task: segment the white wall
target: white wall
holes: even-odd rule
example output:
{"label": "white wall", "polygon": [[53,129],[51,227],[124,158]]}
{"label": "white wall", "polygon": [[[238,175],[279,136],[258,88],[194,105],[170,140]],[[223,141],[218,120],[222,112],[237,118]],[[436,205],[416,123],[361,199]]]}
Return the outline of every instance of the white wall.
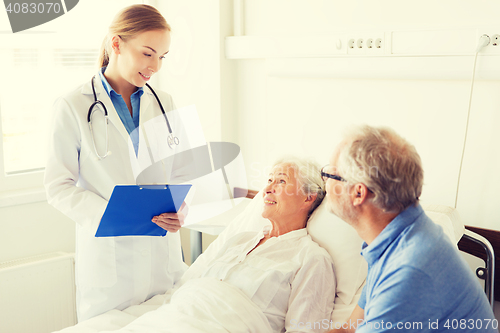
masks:
{"label": "white wall", "polygon": [[59,251],[68,252],[74,252],[75,234],[75,226],[73,222],[45,202],[36,202],[38,203],[25,204],[0,208],[0,262],[4,262],[21,258]]}
{"label": "white wall", "polygon": [[[455,206],[458,178],[465,134],[473,60],[472,52],[461,57],[435,57],[434,68],[425,68],[429,58],[418,57],[411,65],[422,66],[430,78],[416,80],[418,69],[408,69],[409,77],[399,74],[386,78],[368,73],[364,79],[362,74],[335,77],[331,74],[323,76],[302,74],[276,74],[275,67],[285,60],[289,65],[304,66],[301,70],[307,73],[308,63],[282,58],[265,58],[248,52],[252,58],[237,60],[237,111],[238,130],[232,139],[241,146],[247,165],[251,187],[258,188],[264,179],[262,170],[282,154],[294,153],[315,158],[320,164],[326,164],[342,130],[351,124],[365,123],[391,126],[415,145],[422,158],[425,172],[425,185],[422,200],[431,203]],[[284,40],[289,37],[297,38],[297,50],[310,45],[302,42],[314,37],[332,34],[370,33],[446,29],[459,36],[462,30],[493,26],[498,27],[496,13],[500,8],[500,4],[494,1],[390,1],[288,0],[245,0],[245,35],[256,37],[271,37],[275,40]],[[500,139],[497,128],[500,124],[498,93],[500,84],[498,80],[478,80],[475,84],[457,207],[465,224],[500,230],[500,215],[497,211],[495,193],[500,184],[500,154],[496,144]],[[317,56],[317,61],[334,64],[336,58],[354,72],[358,64],[376,72],[381,57],[351,57],[347,56],[329,59]],[[464,61],[452,69],[458,73],[445,73],[439,64],[454,63],[459,58]],[[484,71],[488,60],[481,55],[478,60],[478,72]],[[386,57],[386,66],[390,67],[395,58]],[[432,76],[433,71],[441,74]]]}
{"label": "white wall", "polygon": [[[220,141],[222,133],[221,126],[221,114],[231,114],[233,102],[233,89],[232,79],[234,63],[224,59],[224,38],[232,32],[232,2],[228,0],[215,0],[211,1],[195,0],[182,1],[170,0],[157,1],[159,9],[172,27],[172,40],[170,52],[165,60],[163,69],[159,74],[161,88],[172,95],[177,107],[181,107],[194,104],[196,106],[205,137],[207,141]],[[232,124],[226,124],[229,132]]]}
{"label": "white wall", "polygon": [[468,1],[464,0],[443,0],[439,1],[423,0],[418,2],[393,0],[357,0],[351,1],[329,0],[244,0],[246,9],[245,22],[245,35],[264,35],[322,33],[345,31],[352,31],[410,29],[456,28],[477,25],[485,25],[496,24],[498,20],[497,14],[500,9],[500,5],[497,1],[491,0]]}

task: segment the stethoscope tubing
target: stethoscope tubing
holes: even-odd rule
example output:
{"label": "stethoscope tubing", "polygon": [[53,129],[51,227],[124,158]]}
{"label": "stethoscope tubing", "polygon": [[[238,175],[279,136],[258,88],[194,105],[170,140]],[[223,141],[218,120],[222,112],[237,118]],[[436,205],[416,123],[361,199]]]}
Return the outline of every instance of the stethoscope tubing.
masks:
{"label": "stethoscope tubing", "polygon": [[[95,89],[94,84],[95,74],[91,80],[92,92],[93,90],[94,101],[89,108],[87,119],[91,133],[94,149],[97,156],[100,159],[107,157],[109,153],[108,148],[109,141],[107,125],[108,125],[108,112],[106,107],[102,101],[98,100]],[[105,134],[106,140],[106,154],[101,156],[98,152],[95,142],[91,119],[92,114],[96,105],[101,105],[103,110],[105,121],[105,126],[106,130]],[[170,148],[174,145],[179,145],[179,139],[173,135],[173,132],[167,116],[165,111],[159,98],[156,93],[149,84],[146,83],[146,85],[150,90],[153,94],[159,105],[162,113],[165,119],[169,133],[167,140],[167,142]]]}
{"label": "stethoscope tubing", "polygon": [[156,93],[149,84],[146,83],[146,86],[150,89],[157,101],[160,107],[162,113],[166,121],[167,126],[168,128],[169,134],[173,134],[170,124],[161,102],[160,101],[160,100]]}

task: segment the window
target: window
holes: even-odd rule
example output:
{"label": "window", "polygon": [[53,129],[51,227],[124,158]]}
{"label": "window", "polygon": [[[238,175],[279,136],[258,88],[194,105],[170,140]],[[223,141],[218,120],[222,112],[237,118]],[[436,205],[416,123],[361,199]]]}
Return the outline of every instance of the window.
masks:
{"label": "window", "polygon": [[0,83],[0,192],[36,187],[41,187],[45,160],[49,121],[52,115],[52,106],[57,97],[90,79],[97,72],[97,61],[99,48],[113,17],[120,8],[144,1],[120,0],[87,0],[78,2],[76,7],[59,18],[23,32],[12,34],[6,12],[0,10],[0,34],[3,30],[0,48],[0,72],[2,73]]}

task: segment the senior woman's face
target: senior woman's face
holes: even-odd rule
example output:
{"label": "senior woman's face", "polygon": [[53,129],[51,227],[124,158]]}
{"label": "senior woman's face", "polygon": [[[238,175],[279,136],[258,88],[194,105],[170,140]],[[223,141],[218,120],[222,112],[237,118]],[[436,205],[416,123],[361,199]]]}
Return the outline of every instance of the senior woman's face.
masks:
{"label": "senior woman's face", "polygon": [[269,176],[268,183],[263,192],[264,198],[264,209],[262,215],[263,217],[276,222],[282,221],[285,222],[292,217],[296,217],[298,213],[308,209],[306,203],[307,196],[303,194],[300,188],[300,184],[296,176],[294,168],[286,164],[279,164],[273,168]]}

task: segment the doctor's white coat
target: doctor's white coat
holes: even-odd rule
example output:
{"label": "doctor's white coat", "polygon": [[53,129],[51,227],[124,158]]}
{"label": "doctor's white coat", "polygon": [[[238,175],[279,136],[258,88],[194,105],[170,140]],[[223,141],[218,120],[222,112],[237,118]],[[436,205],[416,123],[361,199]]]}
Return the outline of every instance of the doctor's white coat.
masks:
{"label": "doctor's white coat", "polygon": [[[97,74],[94,80],[97,97],[106,106],[109,117],[108,131],[110,155],[100,161],[96,156],[87,119],[89,108],[94,101],[90,80],[75,90],[60,98],[55,103],[45,176],[45,184],[48,202],[76,222],[76,276],[78,321],[84,320],[114,308],[121,309],[141,302],[172,287],[187,267],[182,261],[180,237],[178,233],[167,232],[166,237],[114,237],[98,238],[94,236],[115,184],[183,182],[190,161],[171,159],[169,163],[154,163],[136,177],[132,167],[134,155],[129,136]],[[145,87],[140,103],[140,128],[144,129],[142,124],[162,114],[158,104],[149,88]],[[105,153],[105,125],[101,110],[96,110],[92,117],[95,141],[101,156]],[[171,96],[162,92],[157,92],[167,115],[174,107]],[[143,135],[140,141],[139,155],[149,152]],[[169,116],[174,131],[181,124]]]}

